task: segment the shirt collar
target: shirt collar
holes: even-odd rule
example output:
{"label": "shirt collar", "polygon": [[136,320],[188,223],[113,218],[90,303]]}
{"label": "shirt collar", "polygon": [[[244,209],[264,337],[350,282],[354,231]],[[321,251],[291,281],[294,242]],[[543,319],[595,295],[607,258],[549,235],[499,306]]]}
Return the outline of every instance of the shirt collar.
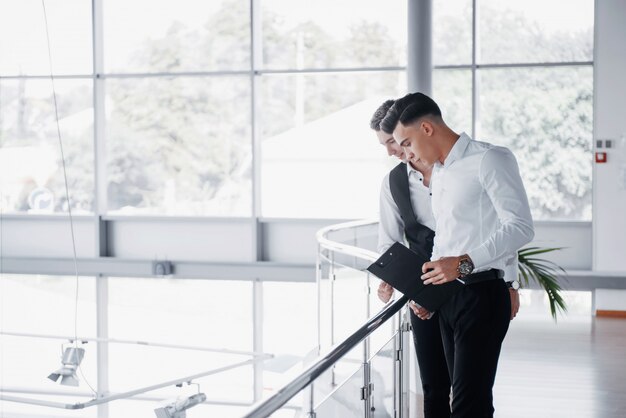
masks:
{"label": "shirt collar", "polygon": [[463,156],[468,145],[471,139],[465,132],[461,132],[460,136],[453,146],[445,160],[443,166],[449,166],[455,161]]}
{"label": "shirt collar", "polygon": [[416,169],[412,167],[410,163],[408,161],[406,162],[407,168],[407,176],[409,177],[413,174],[418,175],[418,177],[423,184],[424,175],[423,173]]}

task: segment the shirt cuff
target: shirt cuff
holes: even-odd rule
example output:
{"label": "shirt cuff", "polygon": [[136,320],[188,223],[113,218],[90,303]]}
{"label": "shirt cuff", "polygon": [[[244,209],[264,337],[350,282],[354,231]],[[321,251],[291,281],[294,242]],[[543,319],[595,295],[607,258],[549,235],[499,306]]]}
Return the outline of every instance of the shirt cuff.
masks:
{"label": "shirt cuff", "polygon": [[470,258],[474,264],[474,268],[477,269],[486,266],[491,260],[489,252],[487,248],[483,246],[477,248],[468,252],[467,254]]}
{"label": "shirt cuff", "polygon": [[[412,300],[409,300],[408,304],[412,304],[418,307],[419,308],[423,308],[423,307]],[[429,311],[429,314],[427,318],[428,320],[432,318],[435,313],[435,311]]]}

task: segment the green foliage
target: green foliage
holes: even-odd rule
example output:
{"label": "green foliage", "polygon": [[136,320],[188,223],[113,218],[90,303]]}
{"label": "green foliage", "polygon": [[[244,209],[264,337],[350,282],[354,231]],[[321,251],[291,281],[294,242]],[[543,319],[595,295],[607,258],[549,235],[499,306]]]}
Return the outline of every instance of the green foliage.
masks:
{"label": "green foliage", "polygon": [[592,68],[536,68],[530,69],[485,70],[481,72],[481,139],[510,147],[516,155],[525,184],[534,217],[538,219],[570,218],[579,219],[590,217],[591,199],[591,185],[592,101]]}
{"label": "green foliage", "polygon": [[558,282],[558,277],[559,271],[565,274],[565,270],[552,262],[535,256],[549,252],[561,250],[563,248],[551,248],[527,247],[518,251],[519,278],[523,286],[528,286],[531,280],[535,282],[544,289],[548,297],[552,317],[556,320],[558,311],[566,313],[567,309],[566,303],[561,294],[562,287]]}

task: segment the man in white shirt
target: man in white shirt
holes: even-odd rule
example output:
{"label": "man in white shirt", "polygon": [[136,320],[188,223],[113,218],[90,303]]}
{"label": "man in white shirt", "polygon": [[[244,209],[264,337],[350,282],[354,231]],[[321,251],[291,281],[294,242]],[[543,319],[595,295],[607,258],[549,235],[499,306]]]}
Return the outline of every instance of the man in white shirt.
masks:
{"label": "man in white shirt", "polygon": [[[432,252],[434,232],[434,220],[431,209],[429,184],[432,167],[411,162],[412,153],[406,154],[390,134],[381,132],[379,124],[395,101],[387,100],[379,107],[371,118],[370,127],[374,130],[381,145],[385,147],[389,156],[394,156],[402,161],[386,176],[381,186],[380,201],[380,217],[378,239],[378,251],[383,254],[395,241],[402,242],[406,238],[410,248],[428,259]],[[423,410],[425,418],[450,418],[450,380],[444,352],[438,318],[436,316],[430,321],[422,320],[418,317],[428,317],[429,313],[424,309],[410,303],[411,310],[410,315],[413,338],[424,396]],[[378,290],[378,297],[385,303],[391,299],[393,288],[382,281]]]}
{"label": "man in white shirt", "polygon": [[502,279],[504,270],[508,270],[519,248],[533,240],[534,230],[528,202],[515,157],[508,149],[473,140],[464,133],[458,135],[445,124],[438,106],[431,98],[420,93],[412,93],[396,101],[380,124],[382,132],[392,133],[394,138],[406,151],[414,154],[414,160],[433,167],[431,184],[432,204],[436,232],[431,262],[425,263],[422,269],[422,279],[426,285],[438,285],[459,279],[467,285],[453,296],[439,311],[439,319],[446,358],[452,381],[452,418],[481,418],[494,417],[492,391],[502,342],[508,329],[511,312],[511,303],[506,284]]}

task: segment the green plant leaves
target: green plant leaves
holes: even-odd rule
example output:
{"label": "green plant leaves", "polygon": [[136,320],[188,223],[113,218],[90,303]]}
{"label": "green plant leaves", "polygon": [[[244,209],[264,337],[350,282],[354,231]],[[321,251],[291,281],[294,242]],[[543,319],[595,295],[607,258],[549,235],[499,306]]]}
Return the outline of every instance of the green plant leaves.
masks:
{"label": "green plant leaves", "polygon": [[566,303],[561,294],[562,288],[558,281],[558,277],[559,271],[565,273],[565,270],[553,262],[533,256],[559,250],[563,247],[554,248],[526,247],[518,251],[519,279],[524,286],[528,286],[530,281],[534,281],[542,287],[547,293],[549,301],[551,314],[555,321],[557,320],[557,312],[567,313],[567,308]]}

